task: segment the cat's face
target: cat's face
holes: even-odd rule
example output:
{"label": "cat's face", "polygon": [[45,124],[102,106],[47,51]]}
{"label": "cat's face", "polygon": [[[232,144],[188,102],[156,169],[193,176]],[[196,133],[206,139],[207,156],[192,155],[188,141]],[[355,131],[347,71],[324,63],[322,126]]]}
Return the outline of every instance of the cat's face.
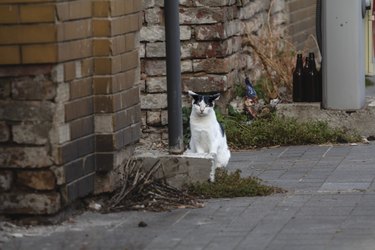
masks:
{"label": "cat's face", "polygon": [[189,91],[189,95],[193,98],[192,105],[192,112],[194,112],[198,115],[201,116],[205,116],[209,114],[210,112],[214,112],[213,107],[214,109],[214,101],[219,99],[220,95],[221,94],[207,95],[200,95],[195,93],[191,91]]}

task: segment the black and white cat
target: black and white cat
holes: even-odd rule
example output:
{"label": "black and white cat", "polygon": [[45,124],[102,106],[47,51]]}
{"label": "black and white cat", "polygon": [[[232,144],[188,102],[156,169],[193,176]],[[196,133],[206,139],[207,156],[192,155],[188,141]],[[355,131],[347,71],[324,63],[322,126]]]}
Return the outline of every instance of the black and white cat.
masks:
{"label": "black and white cat", "polygon": [[199,95],[189,90],[189,95],[193,98],[192,105],[192,109],[190,117],[190,123],[191,137],[189,147],[190,145],[190,152],[195,153],[206,153],[212,155],[214,162],[210,174],[210,181],[215,181],[215,172],[216,168],[225,167],[227,165],[231,155],[227,143],[225,132],[223,127],[217,120],[214,108],[214,101],[219,99],[220,94],[208,95]]}

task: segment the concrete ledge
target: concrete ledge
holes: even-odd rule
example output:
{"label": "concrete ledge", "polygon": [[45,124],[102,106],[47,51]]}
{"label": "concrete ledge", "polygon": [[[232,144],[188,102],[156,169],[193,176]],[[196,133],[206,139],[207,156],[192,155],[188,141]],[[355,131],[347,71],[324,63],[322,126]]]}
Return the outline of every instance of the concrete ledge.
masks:
{"label": "concrete ledge", "polygon": [[186,184],[194,182],[204,182],[208,180],[211,169],[213,163],[213,159],[210,155],[204,154],[198,154],[188,153],[181,155],[169,155],[168,153],[155,151],[149,152],[139,152],[134,156],[136,160],[140,160],[143,162],[143,166],[146,170],[150,168],[160,159],[161,165],[160,170],[156,173],[154,177],[158,179],[165,179],[169,185],[174,187],[179,188]]}
{"label": "concrete ledge", "polygon": [[363,109],[357,110],[344,111],[340,110],[331,110],[321,109],[320,104],[318,103],[298,103],[282,104],[278,104],[276,113],[278,116],[295,118],[301,122],[306,122],[314,120],[319,121],[324,121],[328,123],[330,127],[339,128],[344,128],[350,130],[356,130],[360,135],[366,136],[375,135],[375,100],[372,96],[372,98],[367,98],[366,106]]}

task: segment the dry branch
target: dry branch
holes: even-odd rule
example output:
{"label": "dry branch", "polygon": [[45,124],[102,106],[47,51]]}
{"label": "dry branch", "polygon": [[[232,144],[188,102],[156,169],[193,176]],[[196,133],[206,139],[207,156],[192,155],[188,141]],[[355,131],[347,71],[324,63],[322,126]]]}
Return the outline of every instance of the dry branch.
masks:
{"label": "dry branch", "polygon": [[150,169],[145,170],[141,161],[132,159],[129,159],[123,166],[123,178],[121,187],[115,192],[113,196],[105,206],[105,211],[134,210],[142,209],[154,211],[161,211],[184,207],[194,208],[203,206],[204,205],[193,196],[189,195],[184,191],[175,188],[169,185],[164,181],[153,177],[162,165],[159,159]]}

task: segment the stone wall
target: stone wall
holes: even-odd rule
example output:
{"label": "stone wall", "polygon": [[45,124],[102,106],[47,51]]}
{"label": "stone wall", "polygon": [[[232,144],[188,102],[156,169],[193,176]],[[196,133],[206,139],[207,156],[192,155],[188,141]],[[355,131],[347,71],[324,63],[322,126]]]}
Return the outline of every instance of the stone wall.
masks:
{"label": "stone wall", "polygon": [[139,74],[138,35],[141,25],[141,3],[137,0],[106,0],[98,1],[76,0],[71,1],[29,0],[3,0],[0,4],[0,189],[0,213],[31,214],[54,214],[73,201],[90,193],[110,191],[118,184],[118,167],[132,152],[134,143],[138,141],[140,134]]}
{"label": "stone wall", "polygon": [[[222,96],[218,104],[224,106],[232,95],[234,83],[240,83],[244,80],[243,73],[247,73],[254,79],[259,76],[259,70],[255,66],[252,56],[247,53],[242,53],[247,49],[242,46],[243,36],[249,33],[256,33],[267,23],[267,16],[271,0],[217,0],[213,1],[193,0],[180,0],[180,27],[182,86],[184,94],[189,90],[200,92],[221,92]],[[143,25],[141,32],[141,99],[143,142],[150,147],[164,146],[167,140],[167,100],[164,28],[163,7],[164,1],[145,1]],[[273,3],[271,13],[273,22],[276,28],[275,32],[285,32],[287,20],[285,0],[278,0]],[[184,95],[183,105],[189,105],[189,99]]]}

